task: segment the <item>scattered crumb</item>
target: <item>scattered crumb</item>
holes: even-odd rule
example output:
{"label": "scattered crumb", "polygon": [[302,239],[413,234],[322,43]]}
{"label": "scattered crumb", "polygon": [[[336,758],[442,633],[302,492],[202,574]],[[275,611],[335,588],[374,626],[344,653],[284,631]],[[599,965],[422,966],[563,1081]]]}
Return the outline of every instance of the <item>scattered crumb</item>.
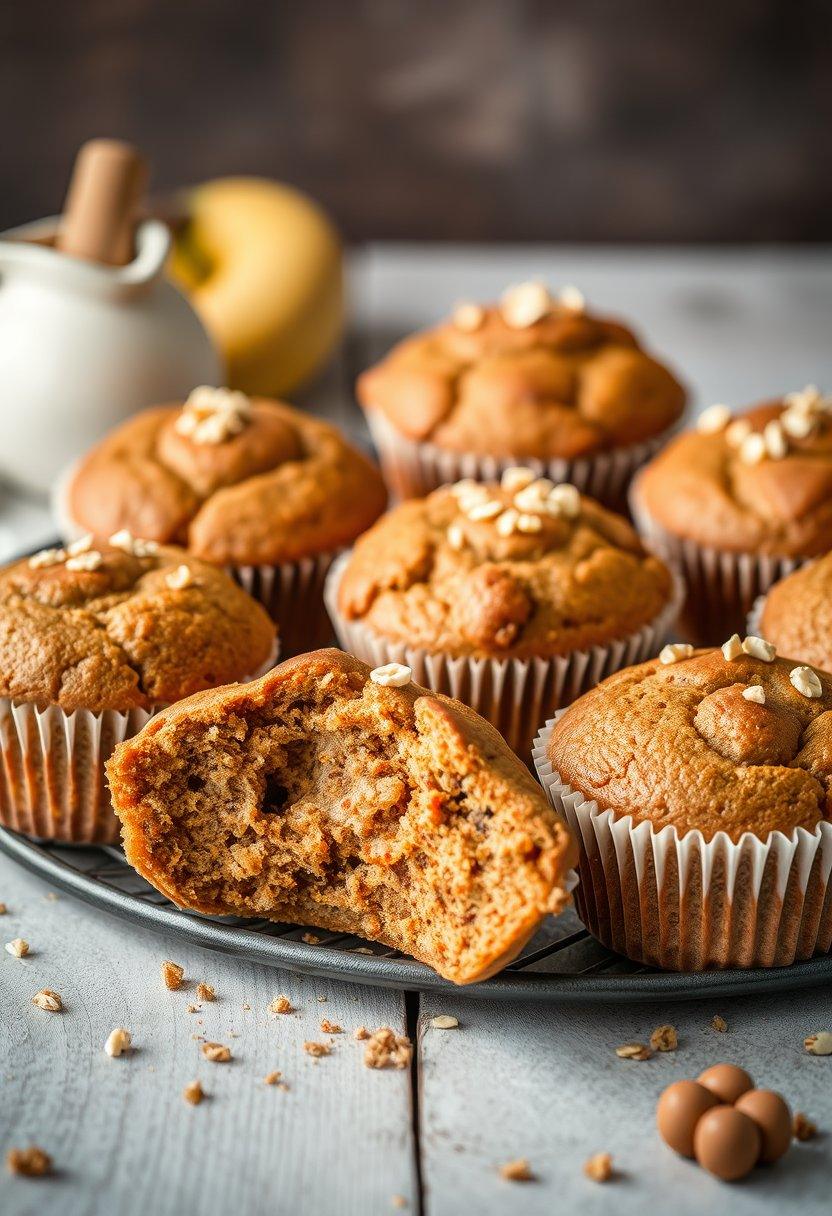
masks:
{"label": "scattered crumb", "polygon": [[811,1054],[821,1056],[832,1055],[832,1032],[826,1031],[821,1031],[814,1034],[807,1036],[804,1041],[804,1047]]}
{"label": "scattered crumb", "polygon": [[588,1178],[595,1182],[602,1183],[606,1182],[612,1177],[613,1171],[611,1154],[605,1152],[595,1154],[584,1163],[583,1172]]}
{"label": "scattered crumb", "polygon": [[664,1052],[675,1051],[678,1046],[678,1037],[676,1029],[671,1025],[665,1024],[657,1027],[652,1033],[650,1039],[650,1046],[654,1051]]}
{"label": "scattered crumb", "polygon": [[57,893],[51,891],[46,893],[45,899],[51,902],[55,902],[58,901],[59,897]]}
{"label": "scattered crumb", "polygon": [[372,955],[374,954],[373,950],[368,947],[357,947],[352,952],[359,954],[368,955]]}
{"label": "scattered crumb", "polygon": [[322,939],[314,933],[306,932],[301,935],[301,940],[307,944],[314,945],[320,944]]}
{"label": "scattered crumb", "polygon": [[275,1070],[268,1073],[263,1079],[266,1085],[276,1085],[281,1080],[282,1074],[280,1070]]}
{"label": "scattered crumb", "polygon": [[179,989],[182,984],[184,976],[184,968],[172,961],[167,960],[162,962],[161,967],[161,972],[164,983],[167,989],[174,991]]}
{"label": "scattered crumb", "polygon": [[403,1069],[409,1066],[412,1055],[412,1044],[407,1037],[399,1036],[389,1027],[381,1027],[368,1037],[364,1060],[366,1067],[374,1069],[384,1069],[388,1068]]}
{"label": "scattered crumb", "polygon": [[0,902],[0,915],[5,915],[8,911],[7,904]]}
{"label": "scattered crumb", "polygon": [[303,1045],[303,1050],[309,1055],[317,1058],[331,1054],[332,1048],[329,1044],[313,1041],[305,1041]]}
{"label": "scattered crumb", "polygon": [[616,1055],[620,1058],[641,1061],[647,1060],[651,1058],[653,1053],[650,1048],[643,1044],[639,1043],[627,1043],[616,1048]]}
{"label": "scattered crumb", "polygon": [[220,1043],[210,1042],[203,1042],[201,1050],[204,1057],[211,1062],[218,1062],[216,1063],[229,1062],[232,1058],[232,1054],[229,1047]]}
{"label": "scattered crumb", "polygon": [[199,1006],[192,1003],[189,1003],[186,1007],[186,1012],[191,1014],[195,1013],[199,1011]]}
{"label": "scattered crumb", "polygon": [[722,1033],[726,1032],[728,1028],[727,1023],[720,1015],[715,1015],[712,1020],[711,1023],[712,1028],[716,1031]]}
{"label": "scattered crumb", "polygon": [[320,995],[316,998],[319,1003],[326,1003],[328,999],[329,998],[325,995]]}
{"label": "scattered crumb", "polygon": [[276,1014],[288,1014],[295,1011],[288,997],[284,995],[280,995],[271,1002],[268,1007],[269,1012]]}
{"label": "scattered crumb", "polygon": [[17,958],[21,958],[25,956],[29,953],[29,943],[23,939],[16,938],[5,944],[5,950],[11,955]]}
{"label": "scattered crumb", "polygon": [[369,1039],[370,1033],[364,1025],[357,1027],[353,1036],[355,1040],[362,1041]]}
{"label": "scattered crumb", "polygon": [[196,1105],[200,1104],[205,1096],[204,1091],[199,1080],[194,1080],[185,1086],[182,1096],[186,1102],[192,1105]]}
{"label": "scattered crumb", "polygon": [[323,1033],[332,1034],[339,1034],[343,1033],[342,1028],[339,1024],[331,1022],[327,1019],[323,1019],[320,1024],[320,1028]]}
{"label": "scattered crumb", "polygon": [[32,1003],[44,1010],[51,1012],[60,1012],[63,1008],[61,996],[57,992],[47,989],[42,989],[35,994],[32,999]]}
{"label": "scattered crumb", "polygon": [[117,1027],[111,1032],[106,1041],[104,1047],[105,1052],[111,1057],[119,1057],[130,1049],[132,1042],[132,1037],[130,1031],[122,1027]]}
{"label": "scattered crumb", "polygon": [[531,1170],[529,1163],[527,1159],[522,1158],[507,1162],[500,1167],[500,1174],[503,1179],[520,1182],[533,1181],[535,1177]]}
{"label": "scattered crumb", "polygon": [[242,1008],[243,1011],[250,1011],[252,1006],[248,1003],[243,1003]]}
{"label": "scattered crumb", "polygon": [[802,1142],[808,1141],[817,1135],[817,1127],[815,1123],[809,1119],[805,1113],[801,1112],[796,1112],[793,1121],[793,1134],[795,1139]]}
{"label": "scattered crumb", "polygon": [[239,1033],[232,1030],[230,1031],[229,1032],[229,1037],[235,1039],[240,1037]]}
{"label": "scattered crumb", "polygon": [[52,1170],[52,1159],[44,1150],[33,1145],[25,1149],[10,1148],[6,1156],[6,1167],[9,1173],[22,1176],[33,1177],[44,1176]]}
{"label": "scattered crumb", "polygon": [[433,1028],[444,1030],[459,1028],[459,1022],[457,1018],[451,1015],[437,1015],[432,1018],[430,1023]]}
{"label": "scattered crumb", "polygon": [[400,1209],[407,1207],[407,1199],[402,1195],[398,1194],[394,1194],[391,1199],[393,1206]]}
{"label": "scattered crumb", "polygon": [[215,1001],[216,997],[215,989],[210,985],[204,982],[199,982],[196,987],[196,996],[198,1001],[205,1002],[211,1002]]}

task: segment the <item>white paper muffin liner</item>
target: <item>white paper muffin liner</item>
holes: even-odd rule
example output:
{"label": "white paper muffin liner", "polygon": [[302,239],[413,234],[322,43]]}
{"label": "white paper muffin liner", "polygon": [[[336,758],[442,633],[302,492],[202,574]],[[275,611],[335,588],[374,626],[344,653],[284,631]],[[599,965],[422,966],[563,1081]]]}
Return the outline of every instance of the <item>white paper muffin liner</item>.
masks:
{"label": "white paper muffin liner", "polygon": [[631,514],[640,535],[651,550],[682,573],[687,589],[687,598],[679,628],[696,644],[718,645],[735,632],[743,633],[748,615],[757,599],[775,583],[812,559],[734,552],[699,545],[694,541],[676,536],[664,529],[649,513],[640,498],[637,478],[631,488],[629,500]]}
{"label": "white paper muffin liner", "polygon": [[495,457],[474,453],[460,453],[429,443],[410,439],[397,430],[379,410],[367,409],[366,417],[386,482],[399,498],[423,497],[440,486],[466,478],[482,481],[498,481],[506,468],[521,465],[557,483],[570,482],[583,493],[613,509],[627,512],[626,494],[630,481],[639,468],[654,456],[674,432],[675,426],[644,442],[575,459],[540,459],[528,457]]}
{"label": "white paper muffin liner", "polygon": [[[119,742],[138,733],[163,705],[147,709],[91,711],[82,708],[68,714],[56,705],[39,708],[31,703],[0,696],[0,825],[39,838],[79,844],[112,844],[118,842],[120,825],[112,810],[104,765]],[[280,646],[277,639],[268,660],[242,682],[248,682],[265,674],[277,662]]]}
{"label": "white paper muffin liner", "polygon": [[327,608],[341,647],[375,668],[394,661],[411,667],[415,683],[462,701],[494,725],[512,749],[527,763],[533,738],[541,720],[561,706],[565,706],[613,672],[655,656],[675,622],[685,594],[680,578],[671,570],[674,582],[670,601],[655,619],[626,637],[553,658],[509,659],[456,657],[386,639],[360,621],[347,621],[338,610],[338,588],[351,553],[346,552],[334,563],[326,583],[325,594]]}
{"label": "white paper muffin liner", "polygon": [[607,947],[638,962],[678,971],[784,965],[828,951],[832,945],[832,823],[822,822],[813,832],[797,827],[792,833],[772,832],[766,840],[745,832],[736,843],[722,831],[707,842],[697,829],[680,836],[672,824],[656,831],[651,823],[602,809],[563,781],[548,759],[548,746],[558,714],[538,733],[533,750],[534,767],[554,809],[565,819],[579,843],[579,884],[575,896],[578,913],[585,926]]}

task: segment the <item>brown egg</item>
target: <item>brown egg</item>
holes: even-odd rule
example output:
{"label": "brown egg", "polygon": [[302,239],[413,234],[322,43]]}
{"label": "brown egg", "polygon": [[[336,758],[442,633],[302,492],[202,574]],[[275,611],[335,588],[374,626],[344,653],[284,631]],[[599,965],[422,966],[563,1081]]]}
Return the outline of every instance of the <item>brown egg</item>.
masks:
{"label": "brown egg", "polygon": [[720,1102],[733,1105],[742,1094],[753,1088],[754,1083],[750,1075],[744,1070],[732,1064],[722,1063],[708,1068],[697,1078],[698,1082],[716,1095]]}
{"label": "brown egg", "polygon": [[760,1160],[766,1163],[774,1162],[784,1155],[790,1146],[792,1135],[792,1116],[789,1106],[779,1094],[769,1090],[753,1089],[742,1094],[735,1104],[735,1109],[747,1115],[758,1125],[762,1144]]}
{"label": "brown egg", "polygon": [[697,1162],[706,1170],[724,1181],[734,1181],[746,1176],[753,1168],[759,1159],[761,1147],[761,1134],[753,1119],[729,1105],[718,1105],[705,1112],[697,1122],[694,1132],[694,1151]]}
{"label": "brown egg", "polygon": [[657,1104],[656,1119],[658,1131],[665,1143],[681,1155],[692,1158],[694,1154],[693,1142],[694,1130],[699,1119],[705,1112],[720,1101],[715,1094],[694,1080],[680,1080],[668,1086],[661,1095]]}

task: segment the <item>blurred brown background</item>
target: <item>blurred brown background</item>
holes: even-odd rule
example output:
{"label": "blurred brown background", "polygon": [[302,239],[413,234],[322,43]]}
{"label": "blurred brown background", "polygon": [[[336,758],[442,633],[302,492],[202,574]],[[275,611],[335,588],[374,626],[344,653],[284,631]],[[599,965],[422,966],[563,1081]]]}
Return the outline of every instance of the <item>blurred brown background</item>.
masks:
{"label": "blurred brown background", "polygon": [[54,212],[60,204],[74,150],[89,135],[117,135],[137,141],[153,159],[155,192],[212,176],[248,171],[292,181],[323,201],[349,238],[611,241],[819,241],[832,239],[832,4],[827,0],[601,0],[185,0],[1,0],[0,103],[4,117],[0,227]]}

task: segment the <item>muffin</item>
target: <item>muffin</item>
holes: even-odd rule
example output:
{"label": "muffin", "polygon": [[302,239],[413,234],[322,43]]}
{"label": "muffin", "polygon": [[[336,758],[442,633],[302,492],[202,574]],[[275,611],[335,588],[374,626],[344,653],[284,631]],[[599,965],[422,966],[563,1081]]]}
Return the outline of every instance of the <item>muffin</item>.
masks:
{"label": "muffin", "polygon": [[458,703],[415,686],[406,668],[371,669],[339,651],[325,650],[291,659],[250,685],[199,694],[158,715],[139,735],[120,746],[107,766],[114,805],[122,821],[125,852],[133,867],[176,904],[205,913],[266,917],[372,938],[416,957],[458,984],[482,980],[514,958],[546,914],[559,911],[567,901],[566,876],[577,852],[566,828],[553,812],[536,782],[488,724]]}
{"label": "muffin", "polygon": [[327,603],[341,646],[373,665],[396,660],[411,666],[418,682],[466,702],[490,721],[525,760],[541,718],[620,667],[656,653],[678,611],[680,591],[664,562],[647,553],[629,524],[566,484],[556,486],[523,467],[508,468],[500,483],[461,482],[392,509],[333,568],[327,583]]}
{"label": "muffin", "polygon": [[487,482],[519,462],[558,482],[567,480],[614,509],[624,509],[626,490],[634,471],[657,450],[684,410],[685,391],[668,369],[644,352],[633,333],[622,324],[589,314],[577,289],[566,288],[554,299],[540,282],[530,282],[508,289],[498,306],[460,303],[449,321],[400,342],[380,363],[362,374],[356,386],[389,484],[402,498],[419,496],[464,476]]}
{"label": "muffin", "polygon": [[329,640],[329,628],[322,602],[323,579],[336,553],[363,532],[385,508],[386,492],[379,472],[331,426],[283,404],[204,386],[194,391],[183,405],[160,406],[140,413],[117,428],[84,458],[71,475],[63,495],[63,514],[69,533],[90,532],[106,536],[124,529],[147,540],[184,545],[197,558],[223,566],[278,620],[285,654]]}
{"label": "muffin", "polygon": [[115,843],[119,832],[104,783],[104,763],[117,742],[142,727],[156,708],[199,690],[259,675],[275,660],[275,629],[267,613],[221,570],[178,550],[135,540],[123,532],[105,542],[86,537],[64,550],[46,550],[0,570],[0,746],[4,766],[0,782],[0,824],[42,838],[71,842]]}
{"label": "muffin", "polygon": [[653,548],[683,569],[689,590],[685,630],[692,640],[715,644],[729,632],[742,629],[754,599],[808,558],[832,549],[832,403],[811,387],[757,406],[733,419],[726,406],[712,406],[701,415],[696,428],[678,437],[641,472],[633,485],[631,503],[636,523]]}
{"label": "muffin", "polygon": [[617,673],[576,702],[542,732],[535,749],[535,765],[554,806],[566,819],[581,844],[577,908],[586,925],[605,945],[640,962],[676,970],[785,965],[829,950],[832,945],[832,897],[828,888],[832,860],[832,814],[828,793],[832,762],[832,676],[776,655],[774,647],[762,638],[734,636],[719,649],[694,652],[689,643],[666,646],[659,659]]}
{"label": "muffin", "polygon": [[754,632],[762,632],[781,652],[790,654],[806,663],[828,671],[832,671],[832,554],[827,554],[776,583],[767,594],[758,601],[749,618],[749,626],[754,621]]}

